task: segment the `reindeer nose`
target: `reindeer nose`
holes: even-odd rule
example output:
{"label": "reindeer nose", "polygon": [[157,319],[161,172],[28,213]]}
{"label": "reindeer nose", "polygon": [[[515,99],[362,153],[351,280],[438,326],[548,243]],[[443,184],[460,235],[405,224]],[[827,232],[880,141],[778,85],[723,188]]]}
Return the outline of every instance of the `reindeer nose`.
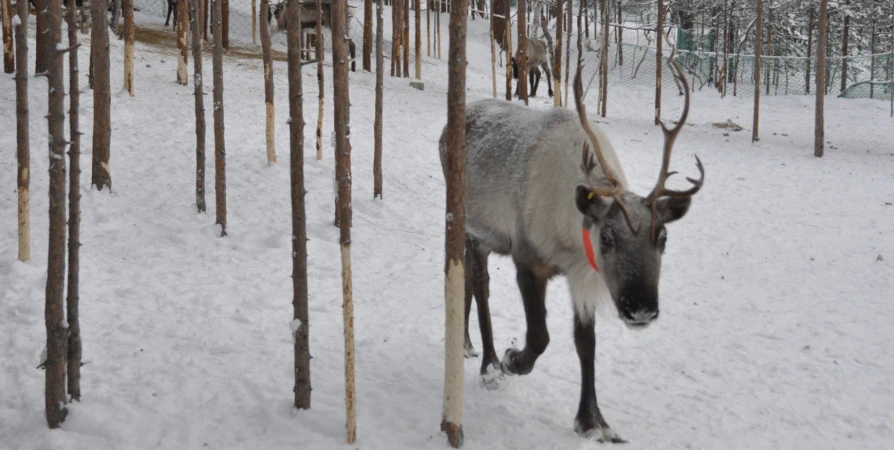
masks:
{"label": "reindeer nose", "polygon": [[628,326],[641,327],[647,325],[652,321],[658,318],[659,314],[659,310],[650,310],[640,309],[635,311],[625,310],[620,314],[622,319]]}

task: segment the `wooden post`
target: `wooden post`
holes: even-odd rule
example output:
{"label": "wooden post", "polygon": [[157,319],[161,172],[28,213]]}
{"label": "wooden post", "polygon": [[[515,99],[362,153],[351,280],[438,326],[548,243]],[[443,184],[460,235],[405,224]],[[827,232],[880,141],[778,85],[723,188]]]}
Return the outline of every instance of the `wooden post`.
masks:
{"label": "wooden post", "polygon": [[[461,447],[465,438],[462,425],[463,403],[464,317],[465,281],[464,257],[465,243],[465,141],[466,43],[466,12],[468,0],[452,0],[458,4],[453,5],[450,14],[450,33],[449,48],[446,143],[447,151],[445,172],[447,188],[446,211],[445,264],[445,367],[444,396],[441,429],[446,432],[449,444],[455,448]],[[520,46],[524,41],[524,0],[520,0],[519,20]],[[523,64],[519,72],[526,68]],[[521,52],[523,61],[526,55]]]}
{"label": "wooden post", "polygon": [[28,60],[28,41],[27,37],[29,8],[27,1],[17,1],[18,24],[15,28],[16,62],[18,69],[15,76],[16,90],[17,181],[18,249],[18,261],[25,262],[31,260],[30,251],[30,150],[29,127],[28,78],[27,68]]}
{"label": "wooden post", "polygon": [[[80,145],[79,114],[79,86],[78,51],[73,49],[69,54],[69,97],[70,101],[69,120],[70,139],[69,156],[70,168],[69,172],[68,251],[68,271],[66,304],[68,329],[67,356],[67,388],[72,400],[79,401],[81,397],[80,382],[80,373],[82,350],[79,321],[79,249],[81,245],[79,240],[80,210]],[[68,28],[69,48],[76,48],[78,44],[77,9],[76,0],[68,0]]]}
{"label": "wooden post", "polygon": [[276,163],[275,136],[274,81],[273,72],[271,39],[268,21],[266,19],[269,13],[269,0],[261,0],[260,17],[260,34],[262,49],[264,73],[265,91],[266,124],[265,129],[266,154],[268,163],[271,164]]}
{"label": "wooden post", "polygon": [[763,9],[763,0],[757,0],[755,43],[755,62],[754,75],[755,79],[753,117],[753,127],[752,142],[759,142],[759,113],[761,82],[761,74],[762,70],[761,63],[761,55],[763,51],[762,17]]}
{"label": "wooden post", "polygon": [[111,101],[110,86],[109,37],[108,21],[106,14],[108,7],[108,0],[92,0],[91,58],[93,63],[93,86],[94,108],[93,133],[92,175],[91,183],[100,191],[106,187],[111,191],[110,158],[110,141],[111,137],[110,116],[110,105]]}
{"label": "wooden post", "polygon": [[374,198],[383,199],[382,149],[383,103],[383,86],[384,66],[383,43],[383,0],[377,0],[376,41],[376,79],[375,102],[374,137]]}
{"label": "wooden post", "polygon": [[178,55],[177,82],[182,85],[188,85],[188,72],[187,68],[188,56],[188,11],[186,1],[178,1],[176,6],[177,10],[177,25],[178,47],[179,52]]}
{"label": "wooden post", "polygon": [[49,245],[46,286],[45,319],[47,338],[45,373],[45,399],[46,417],[49,428],[56,429],[67,416],[66,402],[66,368],[68,331],[63,308],[65,274],[66,210],[66,175],[65,152],[66,142],[65,135],[63,51],[59,50],[61,43],[61,0],[47,0],[46,40],[49,46],[47,65],[48,92],[49,182]]}
{"label": "wooden post", "polygon": [[[194,94],[196,129],[196,201],[197,211],[203,214],[206,210],[205,189],[205,154],[206,126],[203,93],[204,82],[203,73],[202,39],[201,35],[203,26],[201,13],[203,0],[190,0],[191,29],[192,33],[192,46],[194,65]],[[268,126],[270,118],[268,116]]]}
{"label": "wooden post", "polygon": [[816,95],[815,124],[815,134],[814,157],[824,157],[824,106],[826,66],[828,9],[828,0],[821,0],[819,14],[817,52]]}
{"label": "wooden post", "polygon": [[13,73],[15,70],[15,58],[13,46],[13,35],[11,21],[12,14],[10,0],[0,0],[0,9],[2,9],[2,33],[4,56],[4,73]]}
{"label": "wooden post", "polygon": [[214,138],[215,146],[215,187],[216,219],[215,223],[221,227],[221,237],[227,236],[226,199],[226,173],[225,150],[223,80],[222,67],[223,43],[225,35],[222,30],[224,22],[221,18],[224,10],[222,5],[228,0],[212,0],[212,22],[213,44],[212,60],[213,66]]}
{"label": "wooden post", "polygon": [[300,52],[301,46],[299,12],[300,0],[288,0],[287,11],[282,12],[288,14],[288,73],[289,85],[290,171],[292,226],[292,272],[293,306],[294,366],[295,383],[294,388],[294,406],[299,409],[309,409],[311,405],[311,391],[309,340],[308,293],[307,282],[307,240],[305,206],[304,165],[304,133],[302,77]]}

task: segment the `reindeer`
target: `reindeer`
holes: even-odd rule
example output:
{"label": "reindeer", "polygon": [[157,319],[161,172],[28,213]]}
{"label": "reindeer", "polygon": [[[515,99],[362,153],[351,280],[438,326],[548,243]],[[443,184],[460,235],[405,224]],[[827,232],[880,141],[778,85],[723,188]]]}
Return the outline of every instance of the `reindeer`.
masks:
{"label": "reindeer", "polygon": [[[522,375],[530,373],[550,341],[546,323],[545,293],[550,278],[563,274],[568,280],[574,312],[574,340],[581,366],[582,385],[574,429],[580,435],[615,443],[625,442],[609,427],[598,408],[594,382],[595,336],[595,310],[598,303],[612,301],[621,320],[631,329],[642,329],[659,317],[659,273],[667,239],[666,225],[684,217],[704,180],[704,168],[696,156],[699,180],[688,178],[693,187],[678,192],[665,187],[673,144],[688,116],[690,91],[685,88],[685,105],[679,122],[670,130],[663,123],[664,146],[661,170],[655,187],[645,198],[629,190],[620,162],[606,134],[587,119],[582,97],[580,64],[574,82],[575,113],[565,109],[536,110],[499,100],[483,100],[467,105],[466,120],[466,298],[466,355],[475,353],[468,337],[468,319],[472,298],[476,298],[483,345],[481,376],[495,374]],[[500,360],[494,348],[488,304],[489,289],[488,258],[491,253],[511,256],[516,268],[516,278],[522,297],[527,325],[525,349],[508,349]],[[440,139],[441,167],[446,167],[446,128]],[[682,70],[673,62],[675,73],[686,86]]]}
{"label": "reindeer", "polygon": [[[551,83],[551,73],[548,62],[548,52],[545,41],[534,39],[526,39],[526,46],[528,77],[531,92],[530,96],[535,97],[541,76],[540,67],[545,71],[547,79],[548,94],[551,98],[553,94]],[[516,57],[512,57],[511,61],[513,69],[513,79],[519,80],[518,71],[517,52]],[[517,81],[515,96],[518,97],[519,86]]]}
{"label": "reindeer", "polygon": [[[312,28],[316,27],[317,19],[317,6],[316,2],[309,3],[301,2],[299,9],[300,26],[302,34],[305,28]],[[276,20],[276,26],[275,31],[285,31],[288,27],[288,15],[285,10],[287,1],[282,1],[275,5],[273,11],[273,16]],[[324,0],[321,5],[322,15],[321,21],[322,27],[331,29],[331,8],[332,4],[330,0]],[[354,59],[356,51],[356,46],[352,39],[348,38],[348,48],[351,59],[351,71],[356,71]],[[345,16],[346,34],[350,27],[352,16],[350,12],[351,6],[349,5],[345,10]]]}
{"label": "reindeer", "polygon": [[167,8],[166,21],[164,26],[169,26],[170,20],[173,12],[174,23],[176,26],[177,20],[177,7],[176,9],[177,0],[167,0]]}

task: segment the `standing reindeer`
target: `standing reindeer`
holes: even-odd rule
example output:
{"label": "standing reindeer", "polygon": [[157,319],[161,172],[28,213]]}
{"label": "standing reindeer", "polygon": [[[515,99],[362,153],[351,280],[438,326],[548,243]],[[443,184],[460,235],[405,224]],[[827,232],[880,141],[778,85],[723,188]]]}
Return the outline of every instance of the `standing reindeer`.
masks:
{"label": "standing reindeer", "polygon": [[166,16],[166,21],[164,26],[169,26],[170,20],[173,12],[174,23],[176,26],[177,20],[177,7],[176,9],[177,0],[167,0],[167,8],[168,8]]}
{"label": "standing reindeer", "polygon": [[[547,79],[548,93],[549,97],[553,97],[553,92],[551,84],[551,71],[549,67],[547,44],[543,40],[531,39],[527,39],[526,51],[527,57],[528,78],[530,86],[531,97],[535,97],[541,76],[540,67],[545,71]],[[513,69],[513,78],[518,80],[518,65],[517,58],[513,57],[511,61]],[[519,89],[517,81],[515,95],[517,98]]]}
{"label": "standing reindeer", "polygon": [[[665,188],[672,147],[688,116],[690,91],[685,88],[685,108],[675,128],[662,127],[665,138],[661,170],[655,188],[645,198],[631,192],[616,153],[604,132],[586,118],[579,67],[573,84],[577,113],[561,108],[538,110],[499,100],[484,100],[468,104],[466,116],[466,327],[473,295],[477,301],[483,346],[482,376],[498,368],[505,374],[529,374],[550,341],[546,321],[545,293],[549,280],[558,274],[567,276],[574,312],[574,340],[581,366],[582,384],[574,428],[578,434],[616,443],[623,442],[604,419],[598,407],[594,383],[595,339],[595,311],[597,303],[612,301],[621,319],[629,328],[642,329],[659,316],[659,273],[667,239],[666,225],[683,217],[704,181],[704,168],[696,157],[700,177],[689,190],[675,191]],[[492,253],[511,256],[517,270],[516,277],[523,301],[527,327],[525,349],[508,349],[500,360],[494,348],[488,304],[489,288],[488,257]],[[441,167],[445,166],[446,150],[446,127],[440,141]],[[675,75],[686,85],[681,68],[672,62]],[[466,329],[466,353],[474,353]]]}
{"label": "standing reindeer", "polygon": [[[304,4],[303,1],[299,9],[300,24],[301,32],[306,28],[315,28],[317,21],[317,7],[315,2]],[[273,12],[273,16],[276,20],[276,31],[284,31],[288,29],[288,15],[284,13],[285,7],[285,0],[274,6]],[[331,29],[331,10],[332,4],[330,0],[323,0],[321,7],[322,13],[322,27]],[[351,72],[356,71],[354,59],[356,51],[355,44],[352,39],[348,38],[348,48],[351,59]],[[346,33],[350,27],[352,16],[350,10],[353,7],[349,6],[345,9],[345,15]]]}

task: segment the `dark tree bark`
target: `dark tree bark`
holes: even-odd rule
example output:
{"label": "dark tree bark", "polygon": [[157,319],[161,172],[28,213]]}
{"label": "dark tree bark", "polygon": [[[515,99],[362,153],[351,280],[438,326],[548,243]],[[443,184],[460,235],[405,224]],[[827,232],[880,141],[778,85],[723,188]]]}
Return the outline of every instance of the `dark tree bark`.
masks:
{"label": "dark tree bark", "polygon": [[[414,0],[415,16],[415,77],[417,80],[421,79],[422,69],[421,62],[422,64],[421,43],[421,15],[420,0]],[[372,0],[365,0],[368,1]]]}
{"label": "dark tree bark", "polygon": [[[623,67],[623,30],[624,30],[621,26],[616,29],[617,36],[618,52],[618,65]],[[622,4],[621,0],[618,0],[616,8],[617,12],[617,18],[618,24],[622,24]]]}
{"label": "dark tree bark", "polygon": [[177,77],[177,82],[184,86],[188,84],[188,72],[187,68],[189,47],[188,43],[189,21],[189,15],[187,7],[187,0],[182,1],[178,1],[176,6],[177,10],[177,32],[178,54]]}
{"label": "dark tree bark", "polygon": [[47,336],[47,358],[45,368],[46,416],[49,428],[56,429],[67,416],[65,388],[66,345],[68,336],[63,307],[65,268],[66,176],[64,122],[64,93],[63,52],[56,49],[61,43],[61,0],[49,0],[47,5],[46,34],[45,39],[50,45],[51,51],[48,55],[48,106],[49,168],[50,179],[49,188],[49,245],[46,290],[45,321]]}
{"label": "dark tree bark", "polygon": [[[446,142],[447,152],[445,173],[447,189],[446,201],[445,272],[445,378],[441,430],[446,432],[449,444],[456,449],[463,445],[464,438],[462,422],[463,402],[464,318],[465,284],[464,254],[465,248],[465,210],[466,118],[465,114],[466,72],[466,13],[468,0],[454,0],[450,14],[450,32],[448,56],[448,105]],[[519,2],[519,48],[524,49],[524,0]],[[523,86],[526,82],[520,76],[526,68],[524,64],[519,69],[519,81]],[[527,56],[521,51],[523,62]],[[525,90],[523,98],[528,98]]]}
{"label": "dark tree bark", "polygon": [[16,88],[17,157],[17,186],[18,208],[18,260],[23,262],[31,260],[30,251],[30,152],[29,127],[28,88],[28,76],[27,72],[28,52],[27,34],[29,9],[27,1],[17,1],[17,10],[19,25],[15,26],[16,56],[18,69],[15,76]]}
{"label": "dark tree bark", "polygon": [[[205,152],[206,132],[205,113],[203,95],[203,61],[201,39],[202,26],[201,15],[201,0],[190,0],[190,7],[193,57],[194,63],[194,94],[196,129],[196,199],[197,211],[203,214],[206,210],[205,191]],[[261,22],[262,42],[264,33],[266,20]],[[264,0],[263,6],[267,4],[267,0]],[[271,109],[268,105],[268,114]],[[268,115],[268,126],[270,120]],[[262,5],[262,15],[264,10]]]}
{"label": "dark tree bark", "polygon": [[383,43],[383,0],[377,0],[376,41],[376,77],[375,100],[374,139],[374,198],[383,199],[382,158],[382,141],[383,137],[382,133],[383,119],[383,88],[384,66]]}
{"label": "dark tree bark", "polygon": [[[773,56],[773,52],[772,39],[773,35],[772,31],[773,17],[772,1],[768,8],[768,15],[766,52],[768,56]],[[771,71],[772,59],[770,59],[765,69],[765,78],[764,82],[765,86],[765,94],[770,95],[771,75]]]}
{"label": "dark tree bark", "polygon": [[600,98],[601,102],[601,116],[606,118],[607,108],[607,95],[609,47],[609,24],[611,15],[610,12],[610,0],[603,0],[602,10],[603,26],[603,50],[602,52],[603,56],[600,61],[601,65],[601,94]]}
{"label": "dark tree bark", "polygon": [[809,94],[810,90],[811,59],[810,58],[813,53],[812,46],[813,48],[813,38],[815,21],[814,18],[814,9],[812,6],[809,11],[808,34],[807,55],[805,75],[805,85],[806,93]]}
{"label": "dark tree bark", "polygon": [[664,5],[664,0],[657,0],[658,10],[656,33],[656,84],[655,107],[655,125],[660,125],[661,95],[663,59],[662,52],[662,45],[664,33],[663,30],[665,10]]}
{"label": "dark tree bark", "polygon": [[[517,10],[518,32],[518,44],[516,56],[518,71],[517,91],[520,99],[528,105],[528,89],[527,82],[528,58],[526,50],[527,41],[526,12],[526,0],[519,0]],[[453,17],[451,14],[451,47],[452,49],[453,32]]]}
{"label": "dark tree bark", "polygon": [[111,190],[112,183],[109,164],[111,131],[110,122],[110,105],[111,101],[110,88],[109,31],[106,12],[108,8],[108,0],[92,0],[92,13],[91,54],[92,63],[94,110],[92,167],[91,182],[100,191],[104,188]]}
{"label": "dark tree bark", "polygon": [[512,101],[512,67],[510,60],[512,52],[511,23],[508,0],[503,0],[507,2],[506,6],[507,10],[505,14],[507,16],[504,29],[505,34],[506,50],[506,59],[505,63],[506,79],[506,90],[505,97],[506,101]]}
{"label": "dark tree bark", "polygon": [[362,66],[364,71],[371,71],[372,34],[373,6],[373,0],[364,0],[364,11],[363,34],[363,49]]}
{"label": "dark tree bark", "polygon": [[222,14],[217,16],[219,21],[221,22],[222,34],[222,45],[224,49],[229,49],[229,0],[219,0],[222,4],[221,3]]}
{"label": "dark tree bark", "polygon": [[222,4],[226,0],[212,0],[212,30],[214,42],[213,49],[213,85],[215,153],[215,190],[216,212],[216,224],[221,225],[221,237],[226,236],[226,191],[225,154],[224,117],[222,59],[224,34],[222,30],[223,22],[221,18],[223,10]]}
{"label": "dark tree bark", "polygon": [[400,49],[402,32],[400,32],[401,28],[401,21],[402,15],[400,11],[401,0],[396,0],[392,2],[392,47],[391,70],[391,77],[400,77],[401,68],[400,59],[401,51]]}
{"label": "dark tree bark", "polygon": [[318,92],[318,117],[316,131],[316,156],[317,160],[322,160],[323,154],[323,129],[324,107],[324,85],[323,46],[322,19],[323,15],[322,10],[322,0],[317,0],[316,46],[317,68]]}
{"label": "dark tree bark", "polygon": [[39,74],[47,72],[50,62],[48,58],[51,58],[52,45],[47,37],[51,34],[47,32],[47,5],[49,0],[33,0],[36,14],[36,48],[35,73]]}
{"label": "dark tree bark", "polygon": [[409,69],[410,49],[409,18],[410,0],[396,0],[402,2],[401,8],[402,16],[401,29],[402,31],[401,36],[403,55],[403,78],[410,78]]}
{"label": "dark tree bark", "polygon": [[4,53],[4,73],[13,73],[15,70],[15,56],[13,46],[13,34],[11,22],[13,14],[11,8],[10,0],[0,0],[2,3],[2,27],[2,33]]}
{"label": "dark tree bark", "polygon": [[[345,352],[346,426],[347,442],[352,445],[356,439],[356,413],[355,408],[356,396],[354,380],[354,348],[351,255],[351,237],[350,230],[352,223],[351,196],[351,146],[349,138],[350,132],[350,105],[348,80],[347,51],[345,15],[348,0],[333,0],[332,5],[333,78],[334,94],[334,127],[336,138],[336,164],[337,204],[339,212],[340,240],[341,253]],[[407,70],[406,61],[408,54],[405,46],[405,71]]]}
{"label": "dark tree bark", "polygon": [[[275,119],[274,96],[274,83],[272,59],[271,38],[267,18],[269,11],[269,0],[262,0],[260,12],[260,35],[262,47],[264,72],[265,90],[266,120],[266,127],[265,138],[267,159],[268,163],[276,163],[275,138]],[[197,39],[194,35],[193,40]]]}
{"label": "dark tree bark", "polygon": [[303,98],[301,68],[301,44],[299,16],[300,0],[288,0],[289,27],[288,32],[288,54],[290,153],[291,204],[292,220],[292,259],[293,307],[294,363],[295,382],[294,389],[294,406],[299,409],[309,409],[311,405],[311,383],[310,370],[307,265],[305,200],[304,171],[304,137]]}
{"label": "dark tree bark", "polygon": [[82,355],[82,347],[79,322],[79,258],[80,192],[79,188],[80,176],[80,167],[79,162],[80,152],[79,111],[79,85],[77,23],[77,9],[76,0],[68,0],[68,31],[69,47],[73,49],[69,53],[69,101],[70,105],[69,116],[70,143],[69,152],[70,167],[69,171],[68,258],[67,309],[68,334],[67,365],[67,380],[68,392],[73,400],[79,401],[81,397],[80,386],[80,370]]}
{"label": "dark tree bark", "polygon": [[842,59],[840,92],[843,92],[847,87],[848,60],[847,58],[848,54],[849,36],[849,27],[850,23],[849,10],[850,0],[846,0],[845,2],[843,31],[842,44]]}
{"label": "dark tree bark", "polygon": [[823,157],[824,153],[824,110],[826,55],[827,51],[827,41],[828,0],[821,0],[819,14],[817,53],[816,94],[815,142],[814,151],[814,157]]}
{"label": "dark tree bark", "polygon": [[763,14],[763,0],[757,0],[756,24],[755,39],[755,66],[754,73],[755,81],[754,98],[753,127],[752,142],[759,141],[759,111],[761,83],[761,56],[763,52],[762,16]]}
{"label": "dark tree bark", "polygon": [[123,0],[124,20],[124,37],[125,41],[124,58],[124,88],[128,91],[130,96],[134,96],[134,36],[135,32],[133,4],[134,0]]}

